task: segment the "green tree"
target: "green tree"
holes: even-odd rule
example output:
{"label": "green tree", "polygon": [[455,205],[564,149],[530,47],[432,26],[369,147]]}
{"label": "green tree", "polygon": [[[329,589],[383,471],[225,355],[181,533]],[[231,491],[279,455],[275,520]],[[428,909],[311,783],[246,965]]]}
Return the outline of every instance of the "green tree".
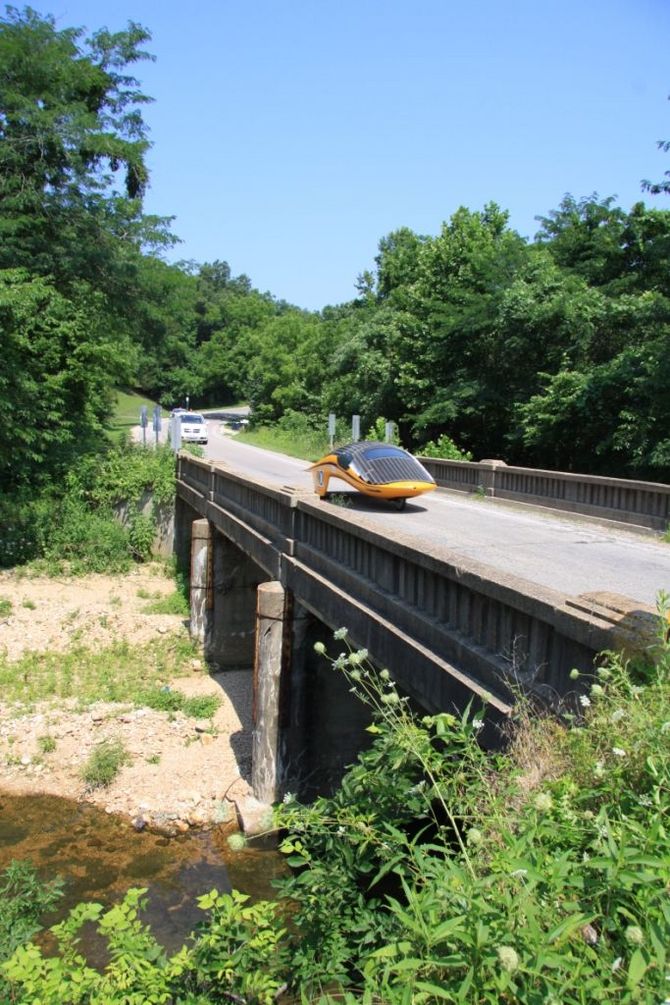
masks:
{"label": "green tree", "polygon": [[5,494],[29,485],[40,485],[61,476],[77,455],[95,447],[103,431],[103,423],[110,410],[110,391],[115,381],[123,382],[133,364],[133,350],[131,344],[121,342],[103,325],[96,294],[81,291],[76,300],[69,300],[44,279],[30,276],[22,270],[4,270],[0,275],[0,339],[3,349],[0,355],[0,426],[7,432],[0,440],[0,483]]}
{"label": "green tree", "polygon": [[127,67],[148,57],[142,48],[150,34],[134,22],[124,31],[114,34],[104,29],[85,39],[81,28],[56,29],[54,19],[27,8],[21,11],[9,6],[0,24],[0,224],[0,268],[24,266],[37,273],[52,276],[59,288],[84,279],[120,301],[135,259],[127,253],[148,242],[165,240],[165,229],[158,220],[142,217],[141,200],[149,179],[144,157],[149,146],[140,109],[149,99],[141,93],[137,79],[125,73]]}
{"label": "green tree", "polygon": [[478,213],[461,207],[443,227],[439,236],[426,242],[421,251],[417,277],[412,286],[411,305],[400,326],[398,387],[417,437],[429,439],[445,432],[480,456],[501,450],[503,433],[491,402],[500,396],[500,383],[496,368],[496,325],[502,298],[530,253],[522,237],[508,228],[507,214],[491,203]]}

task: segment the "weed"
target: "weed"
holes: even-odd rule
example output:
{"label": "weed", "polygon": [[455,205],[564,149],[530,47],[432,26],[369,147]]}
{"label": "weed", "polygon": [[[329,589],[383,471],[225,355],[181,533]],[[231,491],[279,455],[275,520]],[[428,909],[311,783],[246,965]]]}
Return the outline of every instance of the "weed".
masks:
{"label": "weed", "polygon": [[22,607],[27,609],[32,610],[36,609],[36,603],[30,599],[27,598],[22,601]]}
{"label": "weed", "polygon": [[4,597],[0,597],[0,617],[7,617],[12,614],[13,606],[12,601]]}
{"label": "weed", "polygon": [[332,504],[344,508],[348,508],[352,506],[352,500],[350,494],[344,493],[332,493],[328,495],[328,501]]}
{"label": "weed", "polygon": [[172,713],[180,711],[191,717],[200,719],[211,718],[221,704],[220,698],[216,695],[187,697],[181,692],[164,687],[147,690],[138,697],[141,704],[154,710]]}
{"label": "weed", "polygon": [[109,605],[116,608],[121,607],[122,603],[122,598],[117,595],[112,595],[109,600]]}
{"label": "weed", "polygon": [[161,754],[153,754],[146,758],[146,764],[157,765],[161,762]]}
{"label": "weed", "polygon": [[208,695],[206,696],[196,696],[185,699],[182,708],[183,712],[190,717],[199,719],[212,718],[221,704],[221,699],[216,695]]}
{"label": "weed", "polygon": [[96,745],[81,770],[81,777],[89,788],[107,787],[116,777],[123,766],[130,762],[130,757],[121,739],[106,739]]}
{"label": "weed", "polygon": [[172,593],[160,596],[160,594],[145,608],[146,614],[156,614],[177,615],[181,617],[188,617],[190,612],[189,603],[188,599],[179,590]]}
{"label": "weed", "polygon": [[43,754],[52,753],[56,748],[56,740],[51,734],[45,734],[37,737],[37,743],[40,750]]}
{"label": "weed", "polygon": [[29,652],[13,663],[0,650],[0,691],[7,702],[21,702],[25,705],[46,700],[76,698],[81,711],[97,701],[129,703],[133,706],[141,704],[140,697],[157,680],[173,679],[189,672],[191,661],[199,651],[189,638],[166,636],[141,646],[130,646],[126,641],[116,642],[105,648],[95,650],[76,645],[66,653],[46,652]]}

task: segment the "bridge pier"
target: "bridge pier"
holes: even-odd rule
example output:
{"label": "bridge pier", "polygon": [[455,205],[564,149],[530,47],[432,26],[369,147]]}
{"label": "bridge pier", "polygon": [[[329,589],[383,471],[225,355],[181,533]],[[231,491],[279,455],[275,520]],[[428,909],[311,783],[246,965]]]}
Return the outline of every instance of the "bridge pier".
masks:
{"label": "bridge pier", "polygon": [[212,543],[213,535],[211,523],[206,518],[193,521],[191,531],[190,597],[190,635],[197,641],[204,645],[210,634],[213,593],[212,588]]}

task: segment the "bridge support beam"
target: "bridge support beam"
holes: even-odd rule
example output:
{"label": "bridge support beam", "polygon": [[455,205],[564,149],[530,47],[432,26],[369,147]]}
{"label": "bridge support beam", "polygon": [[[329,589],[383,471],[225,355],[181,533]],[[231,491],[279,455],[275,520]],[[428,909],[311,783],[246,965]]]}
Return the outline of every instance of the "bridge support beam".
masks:
{"label": "bridge support beam", "polygon": [[192,522],[191,537],[190,595],[190,633],[192,638],[204,645],[210,633],[210,627],[212,604],[212,527],[207,519],[199,519]]}

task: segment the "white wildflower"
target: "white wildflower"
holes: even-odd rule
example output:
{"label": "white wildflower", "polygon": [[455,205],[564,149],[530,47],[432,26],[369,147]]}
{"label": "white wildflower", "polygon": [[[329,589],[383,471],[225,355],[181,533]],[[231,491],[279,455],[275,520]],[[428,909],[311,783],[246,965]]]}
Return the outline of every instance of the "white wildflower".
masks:
{"label": "white wildflower", "polygon": [[519,963],[519,958],[517,953],[514,948],[505,945],[497,947],[497,953],[501,967],[504,970],[511,973],[518,969]]}
{"label": "white wildflower", "polygon": [[475,731],[480,731],[484,726],[484,721],[475,717],[472,721],[472,726]]}
{"label": "white wildflower", "polygon": [[390,677],[390,675],[388,669],[382,669],[379,674],[380,679],[385,681],[389,681]]}
{"label": "white wildflower", "polygon": [[290,792],[286,792],[283,798],[283,803],[287,805],[294,803],[296,798],[294,794]]}
{"label": "white wildflower", "polygon": [[389,705],[394,705],[399,703],[399,697],[396,692],[389,692],[380,696],[380,700],[382,704]]}
{"label": "white wildflower", "polygon": [[326,652],[326,648],[323,642],[317,640],[313,647],[315,652],[323,656]]}
{"label": "white wildflower", "polygon": [[627,927],[624,934],[627,942],[632,945],[639,946],[643,944],[644,940],[644,934],[640,927],[635,925],[632,925]]}
{"label": "white wildflower", "polygon": [[626,756],[626,751],[619,747],[612,747],[611,752],[616,756],[622,758]]}
{"label": "white wildflower", "polygon": [[553,801],[551,795],[547,793],[542,792],[537,794],[533,804],[536,810],[540,812],[547,812],[551,810],[553,805]]}
{"label": "white wildflower", "polygon": [[468,830],[467,835],[467,843],[474,846],[481,845],[483,838],[482,832],[477,828],[473,827]]}
{"label": "white wildflower", "polygon": [[576,681],[580,676],[580,672],[577,668],[573,668],[570,672],[569,676],[571,680]]}
{"label": "white wildflower", "polygon": [[580,704],[585,708],[590,706],[591,702],[589,698],[585,695],[580,695],[579,700]]}
{"label": "white wildflower", "polygon": [[604,694],[604,690],[601,685],[597,684],[593,684],[591,688],[591,694],[594,696],[600,696]]}
{"label": "white wildflower", "polygon": [[343,640],[347,637],[348,631],[347,627],[342,627],[334,631],[333,635],[334,639],[339,640]]}
{"label": "white wildflower", "polygon": [[617,708],[612,714],[610,718],[613,723],[620,722],[625,716],[626,714],[623,708]]}

